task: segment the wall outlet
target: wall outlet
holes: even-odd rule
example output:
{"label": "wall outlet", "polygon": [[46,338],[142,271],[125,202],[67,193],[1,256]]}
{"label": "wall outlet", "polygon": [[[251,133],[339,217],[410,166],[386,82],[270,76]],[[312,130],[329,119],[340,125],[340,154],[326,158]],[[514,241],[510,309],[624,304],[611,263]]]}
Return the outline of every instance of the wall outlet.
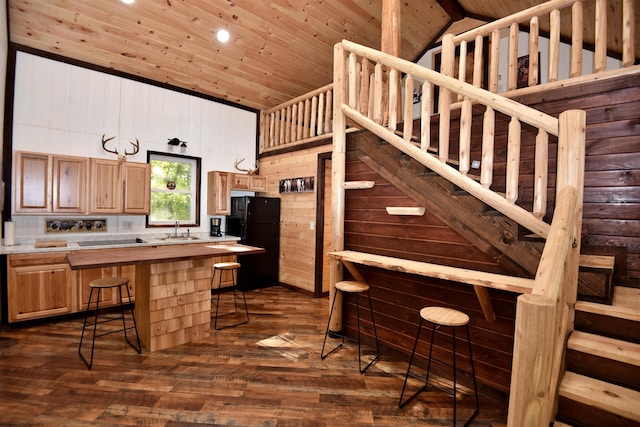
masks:
{"label": "wall outlet", "polygon": [[132,221],[123,221],[122,225],[122,229],[125,230],[131,230],[132,228]]}
{"label": "wall outlet", "polygon": [[310,230],[314,230],[315,229],[315,225],[313,221],[311,221],[310,224]]}

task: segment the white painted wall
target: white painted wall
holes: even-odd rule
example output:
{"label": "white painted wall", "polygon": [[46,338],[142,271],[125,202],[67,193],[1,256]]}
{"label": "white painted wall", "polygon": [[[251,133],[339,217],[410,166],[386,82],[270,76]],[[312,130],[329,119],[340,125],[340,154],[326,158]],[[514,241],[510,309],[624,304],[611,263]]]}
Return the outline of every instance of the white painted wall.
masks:
{"label": "white painted wall", "polygon": [[[42,152],[112,159],[116,155],[103,151],[101,143],[102,134],[117,137],[108,143],[110,148],[117,148],[121,152],[133,149],[128,141],[140,140],[140,153],[129,157],[129,161],[146,162],[147,150],[178,153],[202,158],[201,227],[191,232],[208,232],[208,218],[206,214],[207,170],[233,171],[234,160],[245,158],[244,164],[255,163],[257,114],[241,109],[189,95],[20,52],[17,57],[16,70],[13,132],[13,150]],[[16,226],[16,240],[29,241],[44,235],[45,216],[13,216]],[[108,233],[145,234],[145,216],[113,216],[108,218]],[[174,137],[187,142],[187,149],[167,145],[167,140]]]}

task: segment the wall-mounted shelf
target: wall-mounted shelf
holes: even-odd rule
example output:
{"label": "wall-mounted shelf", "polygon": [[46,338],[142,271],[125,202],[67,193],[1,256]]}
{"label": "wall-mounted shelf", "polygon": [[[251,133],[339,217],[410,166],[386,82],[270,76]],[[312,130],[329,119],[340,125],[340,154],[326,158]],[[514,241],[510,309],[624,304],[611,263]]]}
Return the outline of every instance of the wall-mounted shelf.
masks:
{"label": "wall-mounted shelf", "polygon": [[374,181],[347,181],[349,182],[344,182],[343,187],[345,189],[366,189],[374,187],[375,183]]}
{"label": "wall-mounted shelf", "polygon": [[391,215],[404,215],[419,216],[423,216],[425,212],[425,207],[386,207],[387,213]]}

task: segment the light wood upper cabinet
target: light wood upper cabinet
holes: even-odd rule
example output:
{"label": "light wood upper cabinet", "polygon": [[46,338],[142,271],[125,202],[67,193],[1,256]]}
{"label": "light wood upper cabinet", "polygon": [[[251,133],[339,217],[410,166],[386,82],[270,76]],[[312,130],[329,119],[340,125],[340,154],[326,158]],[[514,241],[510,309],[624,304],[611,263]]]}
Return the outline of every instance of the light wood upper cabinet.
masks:
{"label": "light wood upper cabinet", "polygon": [[37,214],[48,213],[86,213],[88,159],[81,157],[56,155],[41,153],[15,152],[15,195],[14,212],[19,213],[33,213]]}
{"label": "light wood upper cabinet", "polygon": [[122,175],[120,169],[120,162],[116,160],[112,160],[92,158],[91,163],[91,213],[122,213]]}
{"label": "light wood upper cabinet", "polygon": [[151,169],[149,163],[140,163],[124,162],[121,166],[123,170],[124,201],[123,212],[135,214],[150,214],[150,175]]}
{"label": "light wood upper cabinet", "polygon": [[120,162],[116,160],[98,159],[91,159],[91,213],[116,213],[148,214],[150,210],[150,165],[146,163]]}
{"label": "light wood upper cabinet", "polygon": [[87,178],[89,161],[88,158],[52,155],[53,177],[53,192],[52,211],[58,213],[85,213],[87,210]]}
{"label": "light wood upper cabinet", "polygon": [[14,161],[15,179],[14,189],[15,187],[14,210],[17,213],[42,213],[51,212],[51,157],[46,154],[38,153],[16,152]]}
{"label": "light wood upper cabinet", "polygon": [[232,189],[235,190],[262,191],[266,191],[266,182],[267,180],[265,176],[261,176],[244,174],[233,174],[233,178]]}
{"label": "light wood upper cabinet", "polygon": [[250,186],[250,175],[244,174],[233,174],[233,176],[232,189],[243,190],[248,190]]}
{"label": "light wood upper cabinet", "polygon": [[265,176],[259,176],[253,175],[255,176],[250,176],[249,189],[249,190],[259,192],[264,192],[266,191],[267,183],[267,177]]}
{"label": "light wood upper cabinet", "polygon": [[230,203],[233,174],[228,172],[210,171],[208,174],[207,207],[207,215],[227,215],[231,213]]}

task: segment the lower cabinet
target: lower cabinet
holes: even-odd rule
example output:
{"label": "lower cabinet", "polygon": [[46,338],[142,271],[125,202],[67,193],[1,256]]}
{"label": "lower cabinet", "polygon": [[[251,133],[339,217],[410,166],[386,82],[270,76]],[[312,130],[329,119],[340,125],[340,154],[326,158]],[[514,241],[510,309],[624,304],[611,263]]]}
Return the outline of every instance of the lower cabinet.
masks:
{"label": "lower cabinet", "polygon": [[54,254],[35,254],[11,255],[7,256],[8,270],[8,284],[7,288],[8,306],[8,321],[12,322],[66,314],[75,311],[75,293],[71,281],[72,273],[66,259],[66,253],[56,253]]}

